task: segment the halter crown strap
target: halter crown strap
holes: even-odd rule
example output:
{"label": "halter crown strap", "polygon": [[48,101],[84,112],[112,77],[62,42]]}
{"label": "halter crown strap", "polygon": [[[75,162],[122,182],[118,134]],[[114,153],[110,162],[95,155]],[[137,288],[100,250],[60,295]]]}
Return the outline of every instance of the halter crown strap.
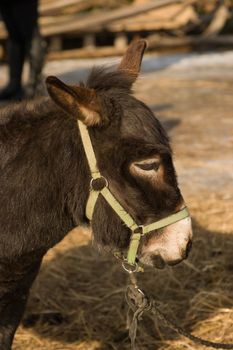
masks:
{"label": "halter crown strap", "polygon": [[[78,120],[77,123],[80,133],[84,149],[91,173],[92,178],[90,186],[90,192],[86,207],[86,214],[87,218],[91,221],[93,216],[94,209],[99,196],[101,194],[127,227],[131,230],[132,234],[131,233],[130,243],[128,251],[126,260],[129,265],[134,265],[135,267],[137,253],[141,237],[146,234],[150,232],[167,226],[183,219],[189,217],[189,213],[186,207],[182,209],[176,213],[157,221],[147,225],[138,225],[128,212],[124,208],[114,196],[109,189],[107,180],[102,176],[98,168],[96,159],[94,151],[88,131],[86,126],[82,122]],[[92,186],[93,180],[99,179],[102,178],[105,180],[105,185],[102,189],[98,190],[94,190]]]}
{"label": "halter crown strap", "polygon": [[89,166],[93,180],[101,177],[101,175],[97,166],[97,163],[94,151],[90,138],[87,128],[82,122],[78,120],[77,123],[79,128],[82,141],[86,156]]}

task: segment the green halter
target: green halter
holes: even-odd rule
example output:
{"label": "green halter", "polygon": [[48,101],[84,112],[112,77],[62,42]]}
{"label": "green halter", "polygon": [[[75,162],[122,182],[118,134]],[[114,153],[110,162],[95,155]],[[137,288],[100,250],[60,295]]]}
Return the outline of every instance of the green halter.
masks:
{"label": "green halter", "polygon": [[[146,234],[150,232],[167,226],[171,224],[181,220],[189,216],[188,210],[186,207],[175,213],[162,219],[147,225],[138,225],[128,212],[124,209],[108,188],[108,181],[101,174],[98,168],[96,159],[95,155],[87,127],[80,121],[78,119],[77,123],[79,128],[82,141],[87,159],[90,169],[92,177],[90,185],[90,192],[86,207],[86,214],[87,218],[91,221],[93,216],[94,209],[99,195],[102,195],[111,207],[120,218],[123,222],[132,232],[128,251],[126,261],[129,265],[137,267],[136,261],[137,253],[141,237]],[[98,190],[94,188],[94,183],[96,179],[100,179],[104,180],[102,188]]]}

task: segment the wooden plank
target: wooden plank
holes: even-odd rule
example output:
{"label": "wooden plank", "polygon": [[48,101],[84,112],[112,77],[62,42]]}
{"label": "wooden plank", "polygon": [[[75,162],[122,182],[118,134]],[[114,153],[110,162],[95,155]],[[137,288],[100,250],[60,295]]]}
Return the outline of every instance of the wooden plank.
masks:
{"label": "wooden plank", "polygon": [[86,34],[83,39],[83,47],[87,49],[94,50],[96,49],[95,35],[93,34]]}
{"label": "wooden plank", "polygon": [[213,36],[218,34],[223,28],[227,20],[230,16],[230,14],[227,8],[223,2],[216,10],[214,14],[213,18],[209,25],[206,29],[203,34],[205,36]]}
{"label": "wooden plank", "polygon": [[103,0],[58,0],[54,1],[50,1],[49,3],[45,2],[40,3],[39,10],[40,16],[52,15],[56,15],[56,14],[69,12],[72,13],[76,13],[98,5],[104,5]]}
{"label": "wooden plank", "polygon": [[84,58],[94,58],[105,57],[116,56],[120,56],[125,52],[125,48],[117,48],[113,46],[108,46],[110,47],[97,47],[95,50],[86,48],[69,50],[58,52],[50,52],[48,55],[48,59],[53,60],[73,59]]}
{"label": "wooden plank", "polygon": [[[194,15],[192,7],[185,8],[180,15],[176,16],[175,15],[180,6],[181,8],[187,3],[182,0],[157,0],[140,5],[132,5],[103,13],[97,13],[81,16],[76,14],[55,16],[45,16],[40,18],[41,31],[43,36],[50,36],[64,34],[78,33],[82,34],[87,33],[94,33],[104,29],[115,32],[119,32],[123,30],[131,31],[140,30],[172,29],[177,28],[179,21],[185,22],[185,20],[190,20]],[[64,5],[64,3],[73,4],[74,0],[59,0],[58,7]],[[0,26],[0,39],[4,39],[6,36],[6,32],[2,26]],[[170,23],[163,21],[173,15],[173,18]],[[47,5],[54,5],[54,0],[44,4]],[[82,4],[83,0],[77,1]],[[159,19],[162,15],[162,20]],[[180,5],[181,2],[184,5]]]}
{"label": "wooden plank", "polygon": [[114,46],[117,50],[118,49],[126,50],[126,49],[128,45],[128,40],[126,34],[123,32],[119,32],[121,33],[117,33],[115,38],[114,41]]}
{"label": "wooden plank", "polygon": [[177,14],[178,6],[172,5],[167,8],[167,9],[152,11],[146,14],[139,15],[132,18],[120,20],[106,26],[106,30],[107,29],[114,32],[121,31],[153,30],[170,29],[176,29],[181,27],[185,25],[189,22],[194,22],[194,23],[198,20],[197,15],[195,11],[192,6],[187,6],[181,11]]}
{"label": "wooden plank", "polygon": [[45,15],[52,14],[57,11],[69,6],[82,4],[86,3],[90,3],[90,1],[86,0],[55,0],[57,1],[44,2],[40,2],[39,7],[39,11],[40,15]]}
{"label": "wooden plank", "polygon": [[177,49],[184,47],[198,47],[203,46],[214,47],[228,47],[233,48],[233,35],[226,35],[205,37],[201,35],[195,36],[179,37],[181,38],[175,37],[166,37],[155,35],[151,35],[147,37],[148,48],[153,50],[154,49],[158,50],[159,49],[168,47],[173,48],[178,48]]}
{"label": "wooden plank", "polygon": [[[178,52],[184,51],[186,52],[194,48],[203,47],[228,47],[233,48],[233,35],[225,35],[213,37],[194,36],[179,38],[175,38],[163,37],[156,35],[152,35],[147,38],[148,44],[148,49],[153,51],[154,50],[161,53]],[[110,47],[102,47],[94,49],[95,50],[86,48],[70,50],[55,52],[50,52],[48,55],[48,59],[51,60],[76,59],[83,58],[95,58],[115,56],[121,56],[125,52],[125,48],[120,48],[112,46]],[[0,60],[2,57],[0,54]]]}
{"label": "wooden plank", "polygon": [[[172,5],[167,7],[161,11],[161,9],[152,11],[148,13],[138,15],[134,17],[116,21],[112,23],[105,25],[105,29],[109,31],[116,32],[126,31],[145,30],[172,29],[176,29],[188,22],[196,22],[197,16],[193,8],[190,6],[185,7],[184,9],[177,14],[177,11],[180,5]],[[41,17],[40,21],[41,27],[47,27],[51,26],[65,24],[74,18],[70,15],[64,15],[60,16]],[[101,27],[97,27],[96,29],[92,28],[92,33],[99,32],[101,29]],[[90,31],[89,27],[87,30]]]}
{"label": "wooden plank", "polygon": [[157,0],[141,5],[130,5],[114,10],[103,13],[97,13],[90,15],[82,16],[77,16],[73,17],[70,21],[62,25],[62,24],[51,26],[48,28],[41,28],[42,34],[45,36],[49,36],[59,34],[63,34],[72,32],[77,31],[81,32],[86,31],[93,31],[98,27],[105,28],[106,25],[112,22],[120,19],[132,17],[137,15],[143,13],[147,12],[151,10],[172,4],[179,3],[183,2],[183,0]]}
{"label": "wooden plank", "polygon": [[[147,38],[148,46],[148,50],[156,50],[164,53],[173,52],[188,51],[194,48],[203,47],[203,46],[210,47],[233,47],[233,35],[228,35],[212,37],[195,36],[178,38],[172,37],[170,38],[157,35],[152,35]],[[91,49],[84,49],[86,48],[79,49],[69,50],[58,52],[50,52],[47,59],[54,60],[72,59],[87,58],[96,58],[114,56],[121,56],[125,52],[125,48],[112,47],[97,47],[95,50]]]}

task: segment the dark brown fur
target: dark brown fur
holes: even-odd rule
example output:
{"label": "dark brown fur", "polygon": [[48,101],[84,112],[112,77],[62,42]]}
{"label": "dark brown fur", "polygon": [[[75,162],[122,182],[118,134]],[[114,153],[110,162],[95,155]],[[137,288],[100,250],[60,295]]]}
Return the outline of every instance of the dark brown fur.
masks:
{"label": "dark brown fur", "polygon": [[[38,271],[41,260],[46,251],[62,239],[73,227],[86,223],[85,208],[89,190],[90,174],[75,119],[82,116],[60,108],[49,98],[43,98],[33,103],[23,103],[1,110],[0,125],[0,294],[0,350],[11,350],[12,338],[22,315],[30,287]],[[127,71],[117,72],[94,68],[85,86],[95,91],[101,111],[102,124],[88,128],[96,154],[100,171],[109,180],[112,191],[119,200],[138,222],[152,221],[174,211],[181,201],[181,196],[177,186],[175,172],[172,164],[171,151],[167,136],[159,123],[147,106],[132,96],[131,87],[136,75],[130,75]],[[101,197],[95,209],[92,225],[95,239],[99,244],[110,247],[126,248],[131,234]],[[134,178],[129,172],[129,162],[159,153],[164,169],[164,182],[160,188],[154,188],[149,182]]]}

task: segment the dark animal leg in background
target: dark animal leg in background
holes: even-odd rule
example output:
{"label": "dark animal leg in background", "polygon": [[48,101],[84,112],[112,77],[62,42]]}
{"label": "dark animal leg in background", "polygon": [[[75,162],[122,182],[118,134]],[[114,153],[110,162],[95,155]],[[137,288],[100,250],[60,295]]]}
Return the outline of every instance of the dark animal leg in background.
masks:
{"label": "dark animal leg in background", "polygon": [[36,95],[44,95],[45,93],[45,89],[43,86],[42,79],[43,81],[42,74],[42,70],[44,65],[47,49],[47,45],[46,41],[42,38],[39,32],[38,28],[36,28],[34,32],[33,38],[29,48],[28,47],[29,57],[29,62],[30,66],[29,79],[26,89],[26,91],[27,97],[31,98],[35,96]]}
{"label": "dark animal leg in background", "polygon": [[38,272],[41,262],[41,258],[36,261],[25,267],[25,261],[14,263],[10,266],[5,263],[0,262],[0,280],[1,284],[0,289],[0,350],[10,350],[15,332],[19,324],[24,311],[28,296],[30,288]]}
{"label": "dark animal leg in background", "polygon": [[[0,94],[0,100],[7,100],[11,99],[16,100],[23,98],[23,92],[21,79],[24,62],[27,56],[29,55],[31,47],[36,46],[33,42],[33,35],[37,32],[38,10],[38,0],[23,0],[19,2],[17,1],[0,1],[0,11],[9,35],[9,40],[11,44],[9,50],[9,57],[10,77],[8,85],[4,88]],[[34,71],[36,72],[33,77],[33,89],[36,84],[42,68],[43,60],[41,61],[40,57],[43,57],[43,50],[37,51],[35,54],[35,49],[33,49],[34,54],[33,58],[36,63],[33,67]],[[39,58],[39,64],[37,63]]]}
{"label": "dark animal leg in background", "polygon": [[8,52],[9,74],[9,80],[7,85],[0,93],[0,100],[11,99],[19,100],[23,97],[23,92],[21,86],[21,77],[23,68],[24,56],[24,51],[22,47],[18,42],[13,40],[9,40],[8,47]]}

